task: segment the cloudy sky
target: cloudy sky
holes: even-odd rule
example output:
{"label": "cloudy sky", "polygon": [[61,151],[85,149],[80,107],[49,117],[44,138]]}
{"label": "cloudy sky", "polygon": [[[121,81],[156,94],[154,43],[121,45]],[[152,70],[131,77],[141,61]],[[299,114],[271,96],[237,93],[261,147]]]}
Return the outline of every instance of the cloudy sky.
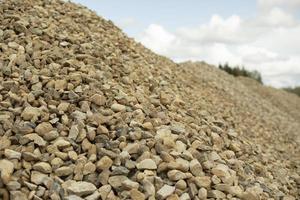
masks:
{"label": "cloudy sky", "polygon": [[149,1],[133,0],[71,0],[89,7],[103,17],[111,20],[125,31],[129,35],[157,53],[167,56],[178,62],[189,60],[203,60],[211,64],[228,63],[232,65],[243,65],[250,70],[257,70],[261,72],[265,84],[279,87],[300,85],[300,0],[209,0],[153,0]]}

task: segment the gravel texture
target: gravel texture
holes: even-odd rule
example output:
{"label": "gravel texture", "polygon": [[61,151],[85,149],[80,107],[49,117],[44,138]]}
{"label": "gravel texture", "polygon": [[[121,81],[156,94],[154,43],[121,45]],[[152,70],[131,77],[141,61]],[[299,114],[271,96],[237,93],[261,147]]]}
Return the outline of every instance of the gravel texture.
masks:
{"label": "gravel texture", "polygon": [[149,200],[229,199],[258,200],[270,199],[279,200],[295,200],[299,197],[300,175],[300,132],[300,98],[286,92],[262,86],[250,80],[241,78],[237,79],[204,63],[185,63],[177,64],[166,58],[155,54],[122,33],[120,29],[82,6],[58,0],[0,0],[0,198],[7,200],[47,199],[56,200],[116,200],[120,199]]}

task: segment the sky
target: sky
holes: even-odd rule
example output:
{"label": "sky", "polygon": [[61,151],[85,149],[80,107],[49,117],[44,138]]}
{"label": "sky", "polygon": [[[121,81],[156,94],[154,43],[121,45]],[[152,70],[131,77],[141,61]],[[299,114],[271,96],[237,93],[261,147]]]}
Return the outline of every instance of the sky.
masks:
{"label": "sky", "polygon": [[128,36],[133,38],[158,54],[164,55],[172,59],[176,62],[181,62],[189,60],[206,62],[215,65],[227,63],[233,66],[239,65],[251,70],[258,70],[262,75],[264,83],[275,87],[300,86],[300,0],[209,0],[163,0],[153,0],[149,1],[143,0],[72,0],[73,2],[82,4],[95,11],[101,16],[111,20],[125,32]]}

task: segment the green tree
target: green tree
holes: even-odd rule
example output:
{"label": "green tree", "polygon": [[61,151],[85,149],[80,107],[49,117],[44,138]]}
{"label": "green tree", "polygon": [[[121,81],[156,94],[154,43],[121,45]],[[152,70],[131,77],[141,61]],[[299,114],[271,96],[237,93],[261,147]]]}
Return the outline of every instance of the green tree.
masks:
{"label": "green tree", "polygon": [[220,69],[227,72],[228,73],[234,76],[242,76],[251,78],[257,81],[262,84],[263,84],[262,78],[260,73],[259,72],[255,70],[256,71],[250,71],[244,68],[246,67],[242,66],[238,66],[232,67],[227,63],[223,64],[225,65],[219,64],[219,69]]}

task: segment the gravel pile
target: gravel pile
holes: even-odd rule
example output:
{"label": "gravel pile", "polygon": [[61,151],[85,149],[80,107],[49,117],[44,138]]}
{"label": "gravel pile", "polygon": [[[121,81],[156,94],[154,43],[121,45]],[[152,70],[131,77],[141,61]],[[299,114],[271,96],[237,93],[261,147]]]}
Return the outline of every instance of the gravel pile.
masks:
{"label": "gravel pile", "polygon": [[[137,200],[150,199],[184,200],[195,199],[240,199],[249,200],[272,199],[296,200],[299,195],[299,119],[296,114],[291,114],[285,109],[278,108],[261,95],[252,91],[249,86],[204,63],[192,63],[176,64],[164,57],[158,56],[126,36],[109,21],[105,20],[83,7],[67,2],[56,0],[6,0],[0,2],[0,198],[18,200],[34,199],[69,200],[106,200],[129,199]],[[283,106],[289,106],[280,100]]]}

